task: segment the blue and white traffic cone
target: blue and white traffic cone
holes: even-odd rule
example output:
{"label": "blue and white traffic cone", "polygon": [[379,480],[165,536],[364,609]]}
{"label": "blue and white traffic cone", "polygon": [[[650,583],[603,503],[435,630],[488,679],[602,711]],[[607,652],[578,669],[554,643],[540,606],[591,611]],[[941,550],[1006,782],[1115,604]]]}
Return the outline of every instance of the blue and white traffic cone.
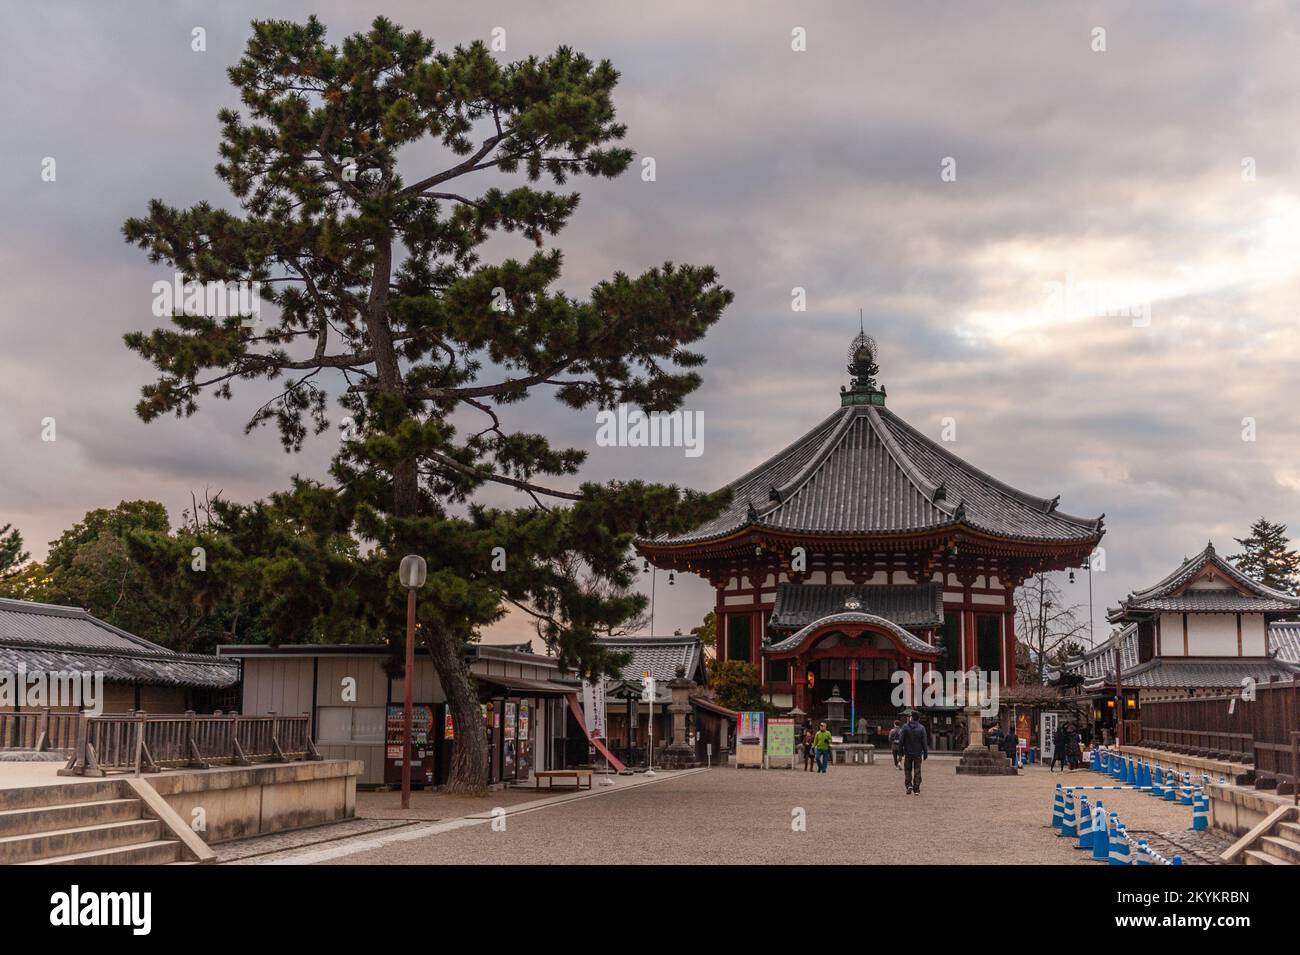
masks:
{"label": "blue and white traffic cone", "polygon": [[1189,807],[1193,805],[1193,801],[1192,797],[1193,789],[1191,781],[1190,772],[1185,772],[1183,788],[1180,804]]}
{"label": "blue and white traffic cone", "polygon": [[1139,865],[1153,865],[1152,858],[1150,854],[1148,841],[1145,839],[1139,839],[1138,846],[1135,855],[1134,864]]}
{"label": "blue and white traffic cone", "polygon": [[1063,796],[1062,785],[1058,782],[1055,788],[1051,821],[1050,826],[1059,831],[1061,827],[1063,812]]}
{"label": "blue and white traffic cone", "polygon": [[1195,797],[1193,808],[1191,830],[1196,831],[1206,831],[1209,827],[1209,796],[1199,791]]}
{"label": "blue and white traffic cone", "polygon": [[1165,801],[1177,801],[1178,797],[1178,781],[1176,771],[1171,769],[1168,778],[1167,785],[1165,789],[1164,796]]}
{"label": "blue and white traffic cone", "polygon": [[1078,839],[1075,848],[1091,850],[1092,845],[1092,811],[1085,793],[1081,793],[1079,807]]}
{"label": "blue and white traffic cone", "polygon": [[1172,865],[1179,866],[1183,865],[1183,863],[1180,855],[1176,855],[1172,858],[1171,863]]}
{"label": "blue and white traffic cone", "polygon": [[1137,785],[1137,771],[1134,758],[1129,758],[1126,775],[1124,781],[1129,785]]}
{"label": "blue and white traffic cone", "polygon": [[1116,818],[1114,835],[1110,847],[1110,856],[1108,861],[1110,865],[1130,865],[1129,847],[1126,835],[1126,830],[1123,824]]}
{"label": "blue and white traffic cone", "polygon": [[1157,764],[1154,771],[1151,790],[1151,794],[1158,798],[1162,798],[1164,793],[1163,784],[1163,775],[1161,767]]}
{"label": "blue and white traffic cone", "polygon": [[1074,792],[1072,788],[1065,791],[1065,800],[1061,825],[1059,835],[1066,837],[1077,837],[1076,813]]}
{"label": "blue and white traffic cone", "polygon": [[1098,801],[1094,810],[1093,825],[1092,860],[1106,862],[1109,858],[1108,819],[1102,803]]}
{"label": "blue and white traffic cone", "polygon": [[1094,747],[1091,754],[1091,759],[1090,768],[1095,772],[1100,771],[1101,763],[1101,752],[1099,747]]}

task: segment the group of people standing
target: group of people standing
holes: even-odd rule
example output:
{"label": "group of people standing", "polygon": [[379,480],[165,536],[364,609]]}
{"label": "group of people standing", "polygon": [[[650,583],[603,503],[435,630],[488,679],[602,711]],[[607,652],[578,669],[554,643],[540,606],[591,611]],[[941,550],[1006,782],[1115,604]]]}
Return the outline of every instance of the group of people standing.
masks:
{"label": "group of people standing", "polygon": [[812,771],[815,765],[817,773],[826,773],[831,751],[832,735],[829,731],[825,722],[821,722],[818,729],[814,732],[811,720],[804,723],[801,739],[801,746],[804,757],[804,771]]}
{"label": "group of people standing", "polygon": [[1066,722],[1055,730],[1052,737],[1053,751],[1049,772],[1054,772],[1054,768],[1057,762],[1061,763],[1063,771],[1068,772],[1078,768],[1081,760],[1081,748],[1082,736],[1080,730],[1071,722]]}

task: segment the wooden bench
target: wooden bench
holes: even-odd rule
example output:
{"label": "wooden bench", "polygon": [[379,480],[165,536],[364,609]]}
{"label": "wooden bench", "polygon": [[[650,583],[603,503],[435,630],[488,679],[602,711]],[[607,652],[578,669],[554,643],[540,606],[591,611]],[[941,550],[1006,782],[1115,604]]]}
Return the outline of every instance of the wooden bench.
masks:
{"label": "wooden bench", "polygon": [[[568,769],[566,770],[550,770],[534,772],[535,782],[535,789],[540,789],[540,782],[544,777],[548,782],[548,789],[553,788],[553,782],[555,778],[568,779],[574,779],[574,789],[592,789],[592,771],[583,769]],[[586,783],[585,787],[581,784],[585,777]]]}

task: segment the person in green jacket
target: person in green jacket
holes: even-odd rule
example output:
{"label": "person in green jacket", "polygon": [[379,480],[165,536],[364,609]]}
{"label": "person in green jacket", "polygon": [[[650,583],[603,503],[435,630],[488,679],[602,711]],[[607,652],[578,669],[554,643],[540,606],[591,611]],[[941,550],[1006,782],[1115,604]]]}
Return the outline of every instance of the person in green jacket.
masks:
{"label": "person in green jacket", "polygon": [[832,738],[826,723],[822,722],[818,732],[814,735],[813,746],[816,756],[817,768],[818,773],[826,773],[830,754]]}

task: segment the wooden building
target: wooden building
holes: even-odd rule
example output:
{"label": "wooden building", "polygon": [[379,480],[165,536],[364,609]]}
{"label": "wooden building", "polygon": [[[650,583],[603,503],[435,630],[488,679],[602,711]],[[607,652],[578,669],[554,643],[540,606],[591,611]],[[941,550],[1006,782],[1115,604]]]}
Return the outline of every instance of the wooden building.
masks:
{"label": "wooden building", "polygon": [[[646,765],[651,719],[654,724],[653,737],[656,751],[671,743],[673,722],[669,710],[672,694],[669,684],[680,674],[700,688],[705,682],[704,654],[700,639],[694,635],[634,636],[602,639],[602,643],[612,651],[629,655],[629,661],[617,677],[605,679],[607,738],[614,754],[631,768]],[[642,699],[646,673],[656,682],[654,703]],[[687,732],[694,736],[694,713],[688,717]]]}
{"label": "wooden building", "polygon": [[[248,715],[310,713],[318,751],[326,758],[357,759],[366,765],[359,784],[376,787],[400,781],[402,707],[405,689],[402,677],[390,677],[384,669],[391,655],[387,645],[307,645],[218,647],[219,657],[242,661],[241,710]],[[485,723],[474,730],[488,733],[491,763],[490,783],[526,782],[534,770],[566,767],[570,736],[579,738],[581,753],[586,754],[585,727],[577,720],[575,686],[555,682],[557,661],[518,648],[477,645],[468,648],[468,665],[480,695]],[[412,697],[416,707],[414,783],[418,786],[440,785],[447,779],[457,729],[448,717],[447,700],[428,655],[418,654]]]}
{"label": "wooden building", "polygon": [[638,541],[638,551],[658,567],[701,575],[715,587],[719,660],[745,660],[759,667],[764,691],[777,706],[800,708],[818,720],[834,690],[853,702],[856,715],[887,722],[898,710],[890,702],[894,673],[986,671],[1005,686],[1015,685],[1015,590],[1032,574],[1082,565],[1103,536],[1103,519],[1074,517],[1059,510],[1058,499],[1034,497],[999,481],[910,426],[886,407],[886,390],[877,384],[876,343],[860,333],[849,348],[850,387],[841,389],[839,408],[802,437],[727,486],[733,499],[724,513],[688,533]]}
{"label": "wooden building", "polygon": [[[107,714],[142,710],[152,713],[183,713],[189,710],[205,713],[237,704],[238,664],[206,655],[178,653],[108,624],[79,608],[0,598],[0,674],[36,676],[65,675],[83,677],[102,684],[102,700],[49,699],[42,705],[60,713],[92,708]],[[25,709],[21,700],[10,702],[0,695],[0,710],[13,711]]]}
{"label": "wooden building", "polygon": [[1127,726],[1123,740],[1133,743],[1139,737],[1143,703],[1221,694],[1242,689],[1244,685],[1290,677],[1300,670],[1300,648],[1295,644],[1297,625],[1277,622],[1300,611],[1300,598],[1268,588],[1237,570],[1211,544],[1153,586],[1130,594],[1107,617],[1119,627],[1109,640],[1084,655],[1044,669],[1047,681],[1091,700],[1093,721],[1098,730],[1116,731],[1121,722]]}

